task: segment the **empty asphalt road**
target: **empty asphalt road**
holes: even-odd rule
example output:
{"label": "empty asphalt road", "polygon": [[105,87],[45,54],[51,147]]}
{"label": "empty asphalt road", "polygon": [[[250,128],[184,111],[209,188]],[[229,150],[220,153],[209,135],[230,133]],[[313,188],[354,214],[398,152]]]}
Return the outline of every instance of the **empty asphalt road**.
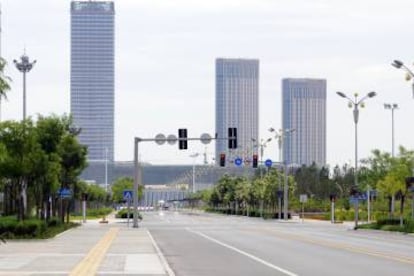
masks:
{"label": "empty asphalt road", "polygon": [[339,224],[333,225],[327,222],[299,221],[280,222],[275,220],[206,214],[201,212],[178,212],[169,211],[145,213],[141,226],[149,230],[176,276],[247,275],[334,275],[338,276],[363,275],[387,276],[392,275],[414,275],[414,236],[395,233],[387,233],[361,230],[353,231],[350,226]]}

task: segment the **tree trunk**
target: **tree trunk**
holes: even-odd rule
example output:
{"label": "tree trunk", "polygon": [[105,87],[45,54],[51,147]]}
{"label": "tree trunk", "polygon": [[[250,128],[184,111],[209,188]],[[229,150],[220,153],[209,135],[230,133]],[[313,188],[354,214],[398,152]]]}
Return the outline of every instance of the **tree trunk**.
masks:
{"label": "tree trunk", "polygon": [[400,213],[400,225],[402,228],[403,224],[403,219],[404,205],[404,201],[405,197],[403,194],[401,197]]}

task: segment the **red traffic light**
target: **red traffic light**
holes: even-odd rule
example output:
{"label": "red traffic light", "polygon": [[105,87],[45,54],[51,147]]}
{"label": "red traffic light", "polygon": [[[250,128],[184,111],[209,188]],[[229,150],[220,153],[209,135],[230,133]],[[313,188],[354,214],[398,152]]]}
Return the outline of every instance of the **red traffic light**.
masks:
{"label": "red traffic light", "polygon": [[226,157],[224,153],[221,153],[220,156],[220,166],[223,167],[225,166],[225,159]]}
{"label": "red traffic light", "polygon": [[258,166],[258,156],[259,155],[255,154],[254,153],[253,158],[252,164],[253,168],[257,168]]}

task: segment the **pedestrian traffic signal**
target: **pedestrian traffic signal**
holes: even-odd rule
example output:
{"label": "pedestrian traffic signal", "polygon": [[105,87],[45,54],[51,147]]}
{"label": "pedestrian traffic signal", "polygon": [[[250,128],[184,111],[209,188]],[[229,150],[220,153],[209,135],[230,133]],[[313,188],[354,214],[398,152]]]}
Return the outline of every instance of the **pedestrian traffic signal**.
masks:
{"label": "pedestrian traffic signal", "polygon": [[255,154],[254,153],[253,158],[252,164],[253,168],[257,168],[258,166],[258,156],[259,155]]}
{"label": "pedestrian traffic signal", "polygon": [[221,167],[225,167],[225,159],[226,157],[224,153],[221,153],[220,156],[220,165]]}
{"label": "pedestrian traffic signal", "polygon": [[336,200],[336,194],[330,194],[330,200],[331,202],[335,202]]}
{"label": "pedestrian traffic signal", "polygon": [[352,196],[356,196],[359,195],[359,192],[357,188],[358,187],[352,186],[350,191],[350,195]]}
{"label": "pedestrian traffic signal", "polygon": [[236,149],[237,147],[237,128],[231,127],[232,128],[228,128],[228,148],[231,149]]}
{"label": "pedestrian traffic signal", "polygon": [[178,143],[180,151],[181,150],[187,149],[187,129],[178,129],[178,134],[179,138]]}

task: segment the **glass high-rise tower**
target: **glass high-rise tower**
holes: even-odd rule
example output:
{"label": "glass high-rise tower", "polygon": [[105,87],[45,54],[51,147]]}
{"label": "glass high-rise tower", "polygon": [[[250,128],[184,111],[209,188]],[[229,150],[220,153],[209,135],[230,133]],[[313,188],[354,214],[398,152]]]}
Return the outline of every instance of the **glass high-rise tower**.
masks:
{"label": "glass high-rise tower", "polygon": [[[252,139],[258,140],[259,116],[258,117],[259,101],[259,60],[253,59],[226,59],[218,58],[216,62],[216,133],[219,139],[216,142],[216,162],[218,165],[220,153],[225,153],[228,160],[233,160],[237,157],[251,159],[253,153],[257,153],[257,148],[253,147]],[[228,150],[228,140],[219,140],[228,136],[228,130],[231,126],[237,128],[238,149]]]}
{"label": "glass high-rise tower", "polygon": [[284,160],[289,164],[304,165],[311,165],[314,161],[317,165],[322,166],[326,164],[326,80],[322,79],[316,79],[288,78],[282,80],[282,123],[283,129],[293,129],[295,130],[284,137],[283,151]]}
{"label": "glass high-rise tower", "polygon": [[71,1],[71,112],[75,126],[82,128],[79,137],[80,143],[88,146],[88,160],[114,160],[114,154],[114,13],[114,3],[110,1]]}

